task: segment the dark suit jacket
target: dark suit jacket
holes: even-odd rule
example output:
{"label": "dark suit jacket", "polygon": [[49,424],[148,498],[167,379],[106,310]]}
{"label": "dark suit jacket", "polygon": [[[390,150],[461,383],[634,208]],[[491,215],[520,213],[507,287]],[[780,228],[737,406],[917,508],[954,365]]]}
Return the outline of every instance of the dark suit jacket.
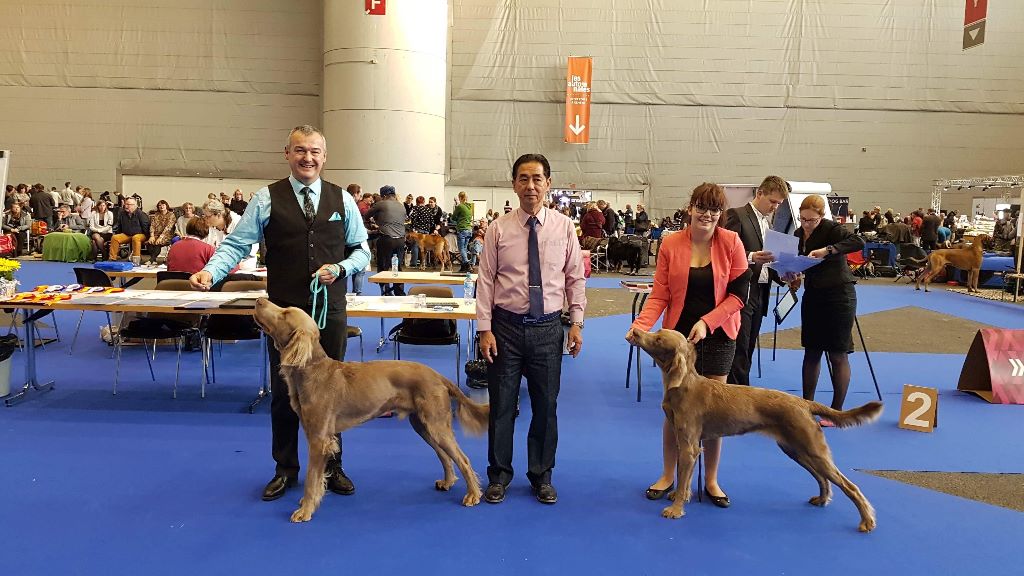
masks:
{"label": "dark suit jacket", "polygon": [[[723,227],[738,234],[743,244],[746,253],[761,251],[763,247],[763,240],[755,209],[748,203],[741,207],[728,209]],[[770,283],[758,284],[763,264],[750,264],[751,275],[750,280],[751,294],[755,290],[760,290],[760,311],[762,316],[767,316]],[[778,275],[773,271],[769,271],[769,279],[778,282]]]}
{"label": "dark suit jacket", "polygon": [[929,241],[934,242],[938,239],[937,234],[938,228],[942,222],[941,218],[935,214],[930,214],[923,217],[922,224],[920,231],[920,235],[923,241]]}
{"label": "dark suit jacket", "polygon": [[806,270],[804,284],[806,289],[829,288],[856,281],[847,263],[846,254],[863,250],[864,242],[862,238],[849,232],[844,226],[833,221],[823,219],[807,240],[803,236],[803,229],[798,227],[794,234],[799,238],[799,254],[805,255],[814,250],[832,245],[836,249],[837,253],[826,256],[822,262]]}

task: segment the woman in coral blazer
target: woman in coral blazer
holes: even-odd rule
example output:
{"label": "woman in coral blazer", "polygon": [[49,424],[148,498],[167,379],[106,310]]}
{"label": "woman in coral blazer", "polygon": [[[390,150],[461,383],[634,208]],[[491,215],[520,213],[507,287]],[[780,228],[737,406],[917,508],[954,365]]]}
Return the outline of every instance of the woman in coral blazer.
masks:
{"label": "woman in coral blazer", "polygon": [[[696,348],[696,370],[703,376],[724,382],[732,364],[742,311],[747,298],[750,274],[744,247],[737,234],[718,226],[727,202],[723,190],[718,184],[705,183],[693,190],[688,210],[692,224],[687,229],[666,238],[659,249],[653,289],[642,310],[627,334],[627,340],[633,329],[650,330],[660,316],[664,316],[662,328],[676,330],[686,335]],[[673,432],[666,421],[663,426],[663,474],[646,492],[647,499],[658,500],[672,490],[678,453]],[[704,442],[704,452],[706,456],[705,492],[715,505],[725,508],[731,503],[718,484],[717,474],[721,451],[721,438]]]}

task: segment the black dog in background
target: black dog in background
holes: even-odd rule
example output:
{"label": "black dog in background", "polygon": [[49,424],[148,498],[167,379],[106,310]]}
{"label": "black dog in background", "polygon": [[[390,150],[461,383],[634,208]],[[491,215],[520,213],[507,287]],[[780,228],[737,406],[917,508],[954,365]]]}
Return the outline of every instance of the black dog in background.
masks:
{"label": "black dog in background", "polygon": [[625,273],[628,275],[639,275],[641,266],[641,255],[644,243],[641,238],[634,236],[625,236],[621,238],[615,237],[608,238],[607,255],[610,271],[621,272],[623,263],[628,264],[629,270]]}

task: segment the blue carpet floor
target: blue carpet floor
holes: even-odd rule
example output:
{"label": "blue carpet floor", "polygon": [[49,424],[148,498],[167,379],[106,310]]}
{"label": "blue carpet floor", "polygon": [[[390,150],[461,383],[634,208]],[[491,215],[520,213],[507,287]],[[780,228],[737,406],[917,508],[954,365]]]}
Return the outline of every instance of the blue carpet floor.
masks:
{"label": "blue carpet floor", "polygon": [[[693,501],[682,520],[668,521],[658,515],[665,502],[647,502],[641,493],[660,471],[660,377],[645,359],[642,402],[624,384],[628,314],[588,320],[582,357],[565,362],[559,411],[560,441],[554,480],[560,494],[557,506],[542,506],[531,497],[525,477],[525,434],[530,415],[527,401],[517,434],[517,477],[504,504],[461,508],[462,481],[448,494],[432,489],[441,469],[433,453],[402,420],[378,419],[345,434],[344,466],[358,487],[353,497],[327,495],[313,522],[294,526],[287,521],[300,492],[266,504],[258,494],[273,472],[266,405],[253,416],[242,412],[256,389],[257,344],[225,345],[218,360],[218,381],[199,399],[199,354],[185,354],[177,401],[170,398],[174,353],[161,349],[157,355],[158,383],[151,382],[141,350],[126,350],[118,396],[110,395],[114,363],[97,334],[104,315],[87,312],[73,356],[67,351],[78,313],[58,313],[62,338],[39,353],[40,376],[57,381],[57,390],[0,412],[0,525],[6,530],[7,553],[0,555],[0,574],[281,574],[324,569],[340,573],[431,574],[473,571],[492,574],[896,574],[909,571],[942,574],[1020,574],[1019,540],[1024,531],[1024,514],[867,475],[863,469],[1024,472],[1024,406],[994,406],[954,391],[964,355],[873,353],[872,358],[888,410],[879,423],[859,429],[826,431],[838,465],[862,489],[878,511],[879,527],[869,535],[856,533],[857,511],[840,491],[825,510],[807,505],[816,483],[765,438],[754,436],[726,440],[720,477],[734,504],[728,511]],[[939,291],[925,297],[904,286],[860,286],[860,314],[914,305],[1000,327],[1024,328],[1022,309]],[[939,388],[940,427],[930,435],[896,428],[898,397],[904,382]],[[800,351],[780,350],[774,363],[764,356],[761,386],[798,391]],[[72,281],[71,265],[31,262],[18,275],[25,285]],[[849,407],[875,398],[862,354],[855,355]],[[453,377],[454,359],[449,349],[417,349],[408,355]],[[478,474],[486,472],[486,439],[459,437]],[[365,353],[372,359],[379,321],[357,320],[366,332]],[[12,382],[20,382],[22,353],[15,354]],[[827,403],[832,395],[824,376],[818,398]],[[592,279],[590,286],[614,287],[618,280]],[[359,358],[351,341],[349,359]]]}

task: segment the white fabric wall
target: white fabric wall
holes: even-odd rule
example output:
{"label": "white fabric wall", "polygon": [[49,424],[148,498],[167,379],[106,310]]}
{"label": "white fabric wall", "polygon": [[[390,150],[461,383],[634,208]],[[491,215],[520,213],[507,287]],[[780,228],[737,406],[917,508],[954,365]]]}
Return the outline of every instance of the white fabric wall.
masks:
{"label": "white fabric wall", "polygon": [[103,2],[6,0],[0,3],[0,136],[4,147],[12,150],[11,180],[60,186],[67,180],[89,186],[96,192],[115,189],[119,174],[178,176],[279,178],[288,174],[282,153],[289,127],[304,123],[320,123],[322,11],[319,1],[279,2],[272,0],[107,0]]}
{"label": "white fabric wall", "polygon": [[[945,175],[1017,173],[1024,160],[1020,135],[1024,125],[1024,2],[990,3],[986,45],[961,52],[964,0],[644,0],[461,0],[454,2],[451,63],[450,186],[487,186],[501,181],[517,154],[542,151],[552,162],[556,185],[569,181],[593,189],[649,187],[654,213],[670,213],[687,200],[691,189],[702,182],[757,182],[770,173],[792,180],[831,182],[837,193],[850,196],[853,210],[880,203],[901,210],[928,204],[932,180]],[[594,57],[591,144],[582,146],[562,143],[565,60],[570,54]]]}

